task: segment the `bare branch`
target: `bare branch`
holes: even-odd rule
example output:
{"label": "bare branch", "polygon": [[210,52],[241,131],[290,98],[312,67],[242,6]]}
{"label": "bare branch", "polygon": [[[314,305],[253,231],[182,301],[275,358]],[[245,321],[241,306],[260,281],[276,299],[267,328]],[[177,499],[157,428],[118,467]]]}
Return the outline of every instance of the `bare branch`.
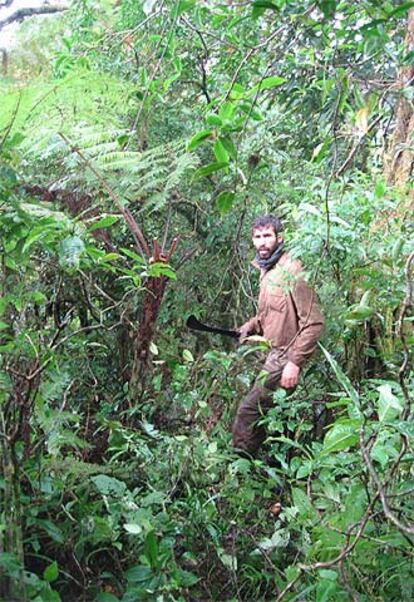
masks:
{"label": "bare branch", "polygon": [[0,22],[0,30],[14,22],[21,22],[25,19],[29,17],[38,15],[51,14],[66,11],[67,7],[64,6],[48,5],[38,7],[26,8],[19,9],[1,21]]}

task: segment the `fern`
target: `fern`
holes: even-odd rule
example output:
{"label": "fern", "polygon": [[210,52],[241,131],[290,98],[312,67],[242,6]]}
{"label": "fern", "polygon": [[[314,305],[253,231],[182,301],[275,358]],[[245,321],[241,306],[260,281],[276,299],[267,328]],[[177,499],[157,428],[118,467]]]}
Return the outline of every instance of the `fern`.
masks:
{"label": "fern", "polygon": [[101,185],[76,154],[71,151],[59,135],[61,131],[94,165],[106,180],[122,202],[129,203],[138,200],[143,207],[153,210],[162,208],[173,189],[179,187],[197,165],[196,155],[187,153],[184,140],[165,143],[143,151],[121,148],[127,139],[135,140],[136,132],[129,132],[125,127],[130,101],[135,109],[135,90],[132,85],[111,76],[84,70],[76,72],[52,85],[39,81],[23,89],[5,92],[0,120],[0,127],[6,127],[12,119],[18,102],[19,108],[13,124],[13,131],[23,132],[24,138],[20,144],[20,149],[28,165],[36,166],[34,174],[28,174],[32,179],[48,185],[52,179],[54,189],[82,190],[96,195],[101,189]]}

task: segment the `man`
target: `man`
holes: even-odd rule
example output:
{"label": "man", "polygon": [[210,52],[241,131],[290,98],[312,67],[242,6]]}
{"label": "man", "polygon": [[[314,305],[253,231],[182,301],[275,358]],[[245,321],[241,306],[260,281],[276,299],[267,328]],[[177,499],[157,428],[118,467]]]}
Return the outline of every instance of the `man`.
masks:
{"label": "man", "polygon": [[239,330],[241,340],[253,334],[263,335],[272,345],[261,374],[248,394],[242,401],[238,408],[233,426],[233,446],[238,451],[254,455],[265,438],[264,428],[256,424],[272,403],[272,392],[278,387],[293,389],[297,384],[300,372],[307,359],[312,353],[323,328],[323,320],[314,291],[304,280],[301,263],[290,256],[284,249],[284,244],[280,234],[282,227],[280,219],[272,215],[264,215],[255,219],[252,229],[252,241],[257,253],[253,265],[260,270],[260,289],[257,314],[242,326]]}

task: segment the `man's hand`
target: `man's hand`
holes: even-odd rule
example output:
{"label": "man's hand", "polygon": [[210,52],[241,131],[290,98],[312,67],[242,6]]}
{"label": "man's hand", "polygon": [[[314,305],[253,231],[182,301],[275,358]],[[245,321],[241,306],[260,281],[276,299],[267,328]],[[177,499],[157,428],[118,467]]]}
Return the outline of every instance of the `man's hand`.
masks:
{"label": "man's hand", "polygon": [[239,339],[242,340],[248,337],[250,333],[250,329],[245,327],[241,327],[238,331],[239,335]]}
{"label": "man's hand", "polygon": [[297,365],[290,361],[286,365],[283,370],[280,383],[283,388],[289,389],[294,387],[297,385],[300,371],[300,369]]}

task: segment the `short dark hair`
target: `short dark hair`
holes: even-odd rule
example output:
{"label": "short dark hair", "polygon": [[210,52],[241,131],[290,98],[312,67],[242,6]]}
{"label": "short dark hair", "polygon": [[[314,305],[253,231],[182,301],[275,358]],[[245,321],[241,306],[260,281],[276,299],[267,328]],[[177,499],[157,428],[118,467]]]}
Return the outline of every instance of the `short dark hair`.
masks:
{"label": "short dark hair", "polygon": [[283,230],[283,225],[280,218],[271,214],[265,215],[260,215],[255,218],[252,225],[252,234],[254,229],[261,228],[269,226],[272,226],[276,235]]}

